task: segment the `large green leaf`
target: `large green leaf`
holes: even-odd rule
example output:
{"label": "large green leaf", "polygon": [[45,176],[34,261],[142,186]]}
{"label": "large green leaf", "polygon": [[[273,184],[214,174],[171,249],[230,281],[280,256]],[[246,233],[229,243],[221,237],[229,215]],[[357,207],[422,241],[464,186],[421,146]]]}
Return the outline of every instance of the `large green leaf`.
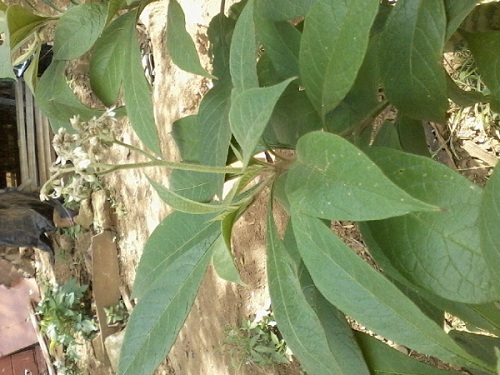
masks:
{"label": "large green leaf", "polygon": [[380,105],[379,98],[380,75],[378,65],[378,37],[372,37],[369,43],[363,62],[359,70],[355,81],[349,92],[334,110],[329,113],[326,118],[326,129],[330,132],[338,134],[346,131],[347,129],[352,128],[361,123],[369,124],[378,114]]}
{"label": "large green leaf", "polygon": [[286,191],[289,200],[294,209],[321,218],[336,220],[372,220],[405,214],[413,211],[432,210],[436,208],[417,200],[402,190],[386,177],[378,167],[361,151],[344,139],[336,135],[319,132],[312,132],[301,138],[297,145],[297,160],[288,173]]}
{"label": "large green leaf", "polygon": [[475,32],[471,33],[463,31],[463,34],[474,57],[479,71],[481,75],[481,78],[491,91],[492,95],[495,97],[496,107],[492,107],[496,111],[500,111],[500,82],[500,66],[497,53],[500,49],[500,31],[484,32]]}
{"label": "large green leaf", "polygon": [[446,335],[442,328],[420,311],[416,305],[380,273],[359,257],[348,247],[319,219],[292,212],[292,224],[301,256],[316,286],[329,302],[362,325],[386,338],[425,354],[434,356],[448,362],[463,366],[472,366],[492,370],[486,364],[471,356]]}
{"label": "large green leaf", "polygon": [[477,0],[444,0],[444,2],[447,18],[446,40],[449,40],[467,16],[474,8],[478,2]]}
{"label": "large green leaf", "polygon": [[[232,35],[235,25],[235,21],[232,19],[227,17],[223,14],[219,14],[211,19],[207,32],[210,43],[209,53],[212,58],[212,74],[219,78],[219,80],[223,77],[229,76],[229,65],[230,47]],[[214,82],[215,85],[218,82]]]}
{"label": "large green leaf", "polygon": [[406,152],[429,157],[430,155],[429,149],[427,145],[426,137],[424,127],[422,121],[410,118],[403,115],[398,115],[395,125],[398,133],[399,139],[402,149]]}
{"label": "large green leaf", "polygon": [[227,281],[244,286],[247,285],[242,281],[234,260],[233,256],[230,249],[226,246],[226,242],[222,234],[215,243],[212,258],[212,263],[216,272],[218,276]]}
{"label": "large green leaf", "polygon": [[293,25],[288,22],[274,22],[263,18],[263,15],[258,14],[256,21],[257,32],[266,52],[270,58],[273,65],[280,77],[284,79],[299,76],[299,55],[301,35],[300,31],[296,29]]}
{"label": "large green leaf", "polygon": [[293,262],[288,255],[278,235],[271,212],[269,210],[267,222],[267,248],[268,264],[267,269],[270,294],[273,302],[273,312],[281,333],[294,354],[300,361],[305,370],[312,375],[345,374],[352,374],[349,368],[342,368],[334,354],[330,350],[325,333],[317,316],[303,295],[297,276],[294,272]]}
{"label": "large green leaf", "polygon": [[68,9],[57,22],[54,38],[54,58],[58,60],[71,60],[79,57],[85,53],[92,47],[104,28],[106,23],[108,9],[106,4],[95,3],[89,4],[82,4]]}
{"label": "large green leaf", "polygon": [[374,374],[379,375],[452,375],[457,373],[439,369],[437,367],[426,364],[400,352],[394,348],[389,347],[388,345],[364,333],[356,332],[355,334],[362,349],[367,362]]}
{"label": "large green leaf", "polygon": [[161,152],[154,115],[151,93],[151,89],[145,76],[142,64],[140,49],[137,38],[135,24],[127,25],[128,33],[124,31],[124,38],[126,38],[128,43],[123,74],[128,78],[123,80],[124,101],[126,106],[131,125],[139,138],[143,142],[145,146],[158,155],[162,153]]}
{"label": "large green leaf", "polygon": [[[157,366],[162,362],[172,346],[189,312],[211,258],[212,253],[209,249],[213,242],[207,241],[201,244],[196,242],[167,266],[169,253],[165,251],[159,263],[163,266],[158,274],[152,279],[152,283],[135,307],[128,321],[123,344],[121,348],[118,375],[152,375]],[[210,227],[210,232],[217,237],[218,225]],[[164,237],[164,242],[168,241],[169,237]]]}
{"label": "large green leaf", "polygon": [[124,4],[126,0],[110,0],[107,5],[108,9],[107,14],[106,25],[110,23],[110,22],[118,12]]}
{"label": "large green leaf", "polygon": [[166,268],[171,267],[175,260],[187,252],[191,249],[197,249],[202,252],[213,244],[219,235],[220,231],[220,224],[216,222],[209,222],[213,219],[213,215],[193,215],[180,212],[173,212],[162,221],[155,229],[149,238],[144,248],[144,251],[139,264],[133,290],[133,297],[141,299],[145,296],[153,283],[160,278]]}
{"label": "large green leaf", "polygon": [[16,78],[14,72],[12,64],[11,56],[10,41],[9,32],[7,24],[6,14],[4,11],[0,11],[0,35],[2,35],[2,43],[0,46],[0,78],[9,78],[14,79]]}
{"label": "large green leaf", "polygon": [[486,263],[489,269],[491,279],[498,291],[500,292],[500,274],[498,265],[500,264],[500,175],[500,167],[497,166],[486,185],[481,203],[479,215],[479,225],[481,246],[482,252],[486,260]]}
{"label": "large green leaf", "polygon": [[17,49],[28,37],[52,19],[48,17],[42,17],[34,14],[25,8],[19,5],[12,5],[8,7],[6,12],[8,29],[10,34],[10,45],[13,50]]}
{"label": "large green leaf", "polygon": [[443,0],[399,0],[391,13],[382,34],[381,45],[381,52],[379,57],[382,80],[388,99],[404,114],[417,119],[444,122],[446,110],[448,106],[446,87],[445,71],[441,62],[446,30],[446,15]]}
{"label": "large green leaf", "polygon": [[245,6],[235,26],[231,41],[230,54],[230,69],[232,82],[236,95],[247,89],[258,87],[258,79],[256,66],[257,54],[256,32],[253,18],[254,0],[249,0]]}
{"label": "large green leaf", "polygon": [[373,0],[318,0],[313,4],[306,17],[301,43],[299,59],[301,78],[307,93],[321,117],[336,107],[351,89],[366,52],[371,26],[377,14],[379,1]]}
{"label": "large green leaf", "polygon": [[500,338],[462,331],[453,330],[449,332],[449,336],[453,338],[458,344],[471,354],[491,365],[494,366],[496,363],[495,347],[500,348]]}
{"label": "large green leaf", "polygon": [[213,78],[201,65],[195,45],[190,35],[186,30],[185,25],[185,16],[182,8],[176,0],[170,0],[168,4],[166,35],[166,43],[168,51],[173,62],[180,68],[188,72],[204,76],[209,78]]}
{"label": "large green leaf", "polygon": [[102,111],[91,109],[85,106],[74,94],[71,90],[66,81],[65,71],[66,65],[66,61],[53,61],[41,77],[35,91],[35,96],[37,104],[46,116],[52,119],[68,122],[70,118],[78,114],[83,121],[88,120],[95,116],[99,117]]}
{"label": "large green leaf", "polygon": [[358,225],[363,237],[363,241],[367,246],[371,255],[382,270],[389,277],[405,287],[413,289],[415,293],[423,298],[431,304],[441,310],[445,311],[462,320],[470,327],[474,327],[479,328],[497,335],[500,333],[500,312],[494,303],[484,304],[466,304],[453,301],[439,296],[413,284],[400,273],[392,264],[375,240],[367,223],[358,223]]}
{"label": "large green leaf", "polygon": [[96,42],[90,59],[89,70],[90,83],[93,91],[105,105],[110,106],[114,104],[117,100],[122,82],[125,64],[125,60],[127,56],[127,49],[129,46],[128,34],[132,24],[136,23],[136,16],[134,12],[128,12],[114,21],[110,26],[105,29],[103,33]]}
{"label": "large green leaf", "polygon": [[257,0],[256,7],[260,15],[274,21],[284,21],[294,19],[301,16],[305,16],[308,12],[315,0],[276,0],[272,1],[264,0]]}
{"label": "large green leaf", "polygon": [[482,194],[481,189],[457,173],[429,158],[412,155],[389,149],[372,149],[369,154],[391,180],[414,197],[442,208],[439,212],[417,212],[401,217],[369,223],[372,235],[393,265],[397,269],[410,281],[445,298],[468,303],[478,303],[489,302],[499,297],[498,293],[494,293],[486,262],[481,251],[478,227],[479,210]]}
{"label": "large green leaf", "polygon": [[242,149],[244,166],[248,165],[248,163],[253,155],[271,116],[275,105],[283,92],[293,78],[289,79],[271,87],[255,88],[248,89],[239,94],[233,95],[229,117],[232,132],[238,143]]}

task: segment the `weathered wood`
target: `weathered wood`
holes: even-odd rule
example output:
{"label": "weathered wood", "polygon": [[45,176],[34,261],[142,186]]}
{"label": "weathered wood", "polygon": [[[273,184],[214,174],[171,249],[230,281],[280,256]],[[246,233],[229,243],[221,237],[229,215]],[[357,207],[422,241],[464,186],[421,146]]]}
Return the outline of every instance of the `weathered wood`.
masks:
{"label": "weathered wood", "polygon": [[28,157],[26,138],[25,115],[25,103],[24,96],[25,86],[21,79],[18,79],[15,85],[16,108],[17,124],[18,137],[19,153],[19,158],[21,178],[21,184],[28,179],[29,174]]}

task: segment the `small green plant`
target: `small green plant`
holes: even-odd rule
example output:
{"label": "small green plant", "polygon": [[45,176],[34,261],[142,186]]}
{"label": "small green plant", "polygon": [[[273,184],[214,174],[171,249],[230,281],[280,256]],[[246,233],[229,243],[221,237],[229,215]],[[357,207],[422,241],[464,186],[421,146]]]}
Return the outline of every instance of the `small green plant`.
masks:
{"label": "small green plant", "polygon": [[106,316],[106,320],[108,325],[126,325],[129,315],[128,311],[125,306],[123,301],[121,299],[116,306],[112,306],[108,308],[104,308]]}
{"label": "small green plant", "polygon": [[233,367],[239,370],[243,364],[249,364],[261,367],[268,367],[283,363],[289,363],[287,356],[287,346],[278,329],[272,313],[268,311],[266,315],[256,317],[253,321],[244,319],[240,328],[229,328],[225,339],[222,343],[222,349],[230,358]]}
{"label": "small green plant", "polygon": [[65,227],[61,228],[61,233],[69,237],[74,240],[83,232],[83,228],[81,225],[77,224],[69,227]]}
{"label": "small green plant", "polygon": [[79,286],[73,278],[63,284],[51,287],[46,283],[46,290],[44,298],[40,301],[36,309],[37,314],[41,317],[40,323],[41,331],[50,338],[50,343],[49,347],[51,354],[55,355],[55,350],[58,345],[61,345],[64,353],[63,358],[57,358],[54,364],[58,369],[60,374],[76,374],[76,363],[78,356],[76,351],[77,343],[77,338],[90,339],[97,329],[97,325],[93,319],[87,313],[83,299],[85,293],[88,287],[87,285]]}

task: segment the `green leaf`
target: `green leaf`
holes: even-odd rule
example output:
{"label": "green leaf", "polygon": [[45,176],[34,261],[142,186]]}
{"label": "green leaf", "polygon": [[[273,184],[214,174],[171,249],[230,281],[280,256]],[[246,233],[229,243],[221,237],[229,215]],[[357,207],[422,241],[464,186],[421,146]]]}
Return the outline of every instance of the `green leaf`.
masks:
{"label": "green leaf", "polygon": [[361,123],[369,123],[379,114],[380,108],[379,95],[380,77],[378,65],[378,38],[372,37],[370,41],[362,64],[358,72],[355,82],[346,96],[333,111],[327,114],[326,119],[326,129],[330,132],[338,134]]}
{"label": "green leaf", "polygon": [[500,167],[496,166],[485,187],[483,196],[481,202],[479,216],[479,226],[481,246],[482,252],[489,270],[491,279],[500,294],[500,274],[498,268],[500,261],[500,233],[499,229],[500,225]]}
{"label": "green leaf", "polygon": [[304,91],[300,91],[296,86],[292,84],[287,87],[276,104],[270,120],[263,136],[264,140],[268,145],[275,146],[281,146],[287,148],[295,148],[297,142],[300,137],[314,130],[321,130],[322,126],[321,119]]}
{"label": "green leaf", "polygon": [[97,40],[90,58],[89,69],[90,84],[94,92],[105,105],[112,106],[117,100],[122,82],[126,56],[129,45],[128,34],[132,24],[136,23],[136,16],[134,12],[128,12],[115,20],[110,26],[105,29],[103,33]]}
{"label": "green leaf", "polygon": [[185,16],[182,8],[176,0],[170,0],[168,6],[166,32],[166,45],[172,61],[180,68],[188,72],[204,76],[210,78],[214,78],[212,75],[205,71],[200,62],[196,48],[196,47],[190,35],[186,30],[185,25]]}
{"label": "green leaf", "polygon": [[[162,362],[172,346],[189,312],[210,260],[212,253],[209,249],[213,242],[197,243],[187,249],[174,260],[168,267],[165,263],[170,254],[164,251],[164,260],[159,260],[163,267],[153,280],[151,285],[135,307],[127,323],[123,345],[121,349],[118,373],[122,375],[147,375],[152,374],[157,366]],[[211,227],[211,234],[217,236],[218,226]]]}
{"label": "green leaf", "polygon": [[220,225],[216,222],[211,222],[213,215],[193,215],[180,212],[173,212],[162,221],[155,229],[149,238],[144,248],[144,251],[139,264],[133,290],[133,297],[140,299],[144,297],[154,282],[160,278],[165,269],[171,266],[178,257],[192,249],[197,249],[202,252],[209,248],[215,241],[221,232],[219,231]]}
{"label": "green leaf", "polygon": [[311,275],[315,285],[329,302],[362,325],[386,338],[424,354],[437,357],[444,361],[462,366],[472,366],[492,370],[485,364],[471,356],[450,339],[438,325],[419,310],[401,291],[367,263],[360,258],[335,235],[331,230],[318,219],[294,212],[292,216],[292,224],[301,256]]}
{"label": "green leaf", "polygon": [[368,43],[371,26],[377,14],[379,1],[373,0],[318,0],[313,4],[306,17],[301,43],[299,59],[301,78],[308,96],[322,118],[339,104],[349,91],[354,83],[358,71],[362,64]]}
{"label": "green leaf", "polygon": [[7,24],[6,14],[3,9],[0,13],[0,35],[2,35],[2,43],[0,46],[0,78],[8,78],[15,79],[16,77],[14,73],[11,57],[10,39],[9,34],[9,30]]}
{"label": "green leaf", "polygon": [[444,123],[446,111],[448,107],[445,72],[441,62],[446,30],[446,17],[443,0],[400,0],[396,5],[390,15],[381,38],[381,53],[379,57],[383,85],[388,98],[404,115],[418,119]]}
{"label": "green leaf", "polygon": [[256,25],[258,34],[266,52],[269,56],[274,67],[280,78],[284,79],[299,76],[299,55],[301,35],[300,31],[296,29],[293,25],[288,22],[275,22],[265,19],[263,15],[258,14],[256,18]]}
{"label": "green leaf", "polygon": [[257,0],[256,7],[261,16],[274,21],[285,21],[306,15],[313,4],[316,0],[276,0],[272,1],[264,0]]}
{"label": "green leaf", "polygon": [[227,17],[223,14],[219,14],[211,19],[207,32],[210,43],[209,53],[212,58],[212,67],[213,65],[212,74],[220,79],[229,75],[229,66],[230,46],[232,35],[235,25],[235,21]]}
{"label": "green leaf", "polygon": [[267,253],[268,261],[267,270],[270,295],[273,302],[273,311],[278,326],[286,342],[307,372],[313,375],[342,374],[351,374],[341,367],[331,351],[324,331],[318,318],[302,293],[294,268],[293,262],[288,255],[277,233],[270,209],[267,216]]}
{"label": "green leaf", "polygon": [[124,66],[124,77],[128,77],[123,82],[124,100],[131,125],[138,137],[143,142],[145,146],[158,155],[161,155],[161,151],[158,136],[155,120],[150,86],[145,77],[141,60],[141,53],[136,34],[135,23],[128,26],[128,33],[125,37],[128,43],[126,56]]}
{"label": "green leaf", "polygon": [[461,331],[453,330],[449,332],[449,336],[469,353],[489,364],[493,367],[496,363],[495,347],[500,348],[500,338]]}
{"label": "green leaf", "polygon": [[78,98],[74,94],[68,85],[66,81],[65,71],[66,67],[66,61],[53,61],[44,73],[36,87],[35,96],[37,104],[45,115],[51,119],[68,122],[70,118],[78,114],[84,122],[95,116],[99,117],[103,111],[91,109],[82,104]]}
{"label": "green leaf", "polygon": [[364,359],[360,349],[354,337],[351,327],[342,312],[337,309],[324,298],[315,286],[311,277],[302,263],[299,269],[299,274],[300,284],[307,301],[319,318],[322,327],[325,333],[330,350],[338,362],[341,368],[346,369],[346,374],[357,374],[361,375],[370,373]]}
{"label": "green leaf", "polygon": [[253,155],[271,116],[275,105],[288,84],[295,78],[291,78],[276,85],[269,87],[247,89],[240,94],[233,97],[229,114],[229,119],[232,132],[238,143],[242,147],[243,155],[243,163],[246,167]]}
{"label": "green leaf", "polygon": [[227,281],[233,283],[243,286],[247,285],[242,281],[234,259],[230,249],[226,245],[226,243],[222,235],[217,240],[214,245],[214,249],[212,257],[212,263],[216,272],[218,276]]}
{"label": "green leaf", "polygon": [[447,81],[448,97],[455,103],[461,107],[466,107],[475,105],[477,103],[484,102],[488,102],[492,99],[490,97],[485,95],[478,91],[466,91],[461,89],[449,75],[446,76]]}
{"label": "green leaf", "polygon": [[462,32],[475,59],[481,78],[490,90],[496,101],[500,101],[500,66],[498,63],[498,55],[497,53],[500,49],[500,32],[496,31],[492,32],[478,32],[470,33],[466,31]]}
{"label": "green leaf", "polygon": [[253,19],[254,0],[249,0],[245,6],[236,24],[231,41],[230,54],[230,70],[232,82],[234,89],[238,94],[245,90],[258,87],[258,79],[256,66],[257,56],[257,47],[255,27]]}
{"label": "green leaf", "polygon": [[109,0],[108,5],[107,17],[106,22],[107,26],[125,3],[125,0]]}
{"label": "green leaf", "polygon": [[321,218],[336,220],[373,220],[386,217],[402,215],[412,211],[435,210],[435,207],[426,204],[417,200],[402,190],[386,177],[378,167],[364,154],[356,147],[337,135],[319,132],[312,132],[301,138],[297,145],[297,160],[289,171],[287,179],[286,192],[291,205],[297,210]]}
{"label": "green leaf", "polygon": [[451,375],[457,373],[438,369],[437,367],[426,364],[408,356],[380,341],[362,332],[355,332],[355,335],[362,349],[366,360],[374,374],[381,375],[408,375],[412,374],[417,375]]}
{"label": "green leaf", "polygon": [[444,3],[447,17],[446,40],[449,40],[467,16],[474,8],[478,2],[477,0],[444,0]]}
{"label": "green leaf", "polygon": [[169,189],[161,184],[154,181],[148,178],[148,180],[163,201],[177,211],[193,214],[202,214],[219,213],[230,208],[229,206],[216,203],[210,203],[212,204],[198,202],[182,196]]}
{"label": "green leaf", "polygon": [[46,23],[52,19],[48,17],[42,17],[34,14],[25,8],[19,5],[10,5],[6,12],[8,29],[10,34],[10,45],[12,50],[16,50],[26,39],[46,24]]}
{"label": "green leaf", "polygon": [[429,149],[427,145],[426,137],[424,129],[424,125],[421,121],[410,118],[403,115],[399,115],[396,120],[396,127],[399,137],[399,141],[404,152],[406,152],[429,157],[430,155]]}
{"label": "green leaf", "polygon": [[442,208],[439,212],[419,212],[396,218],[369,223],[370,229],[376,241],[394,266],[411,282],[448,299],[469,303],[480,303],[492,301],[499,296],[493,292],[486,262],[481,252],[478,227],[479,209],[482,194],[481,189],[454,171],[428,158],[408,154],[388,149],[371,149],[369,155],[391,180],[404,190],[416,198]]}
{"label": "green leaf", "polygon": [[81,56],[91,48],[103,30],[106,24],[108,8],[105,4],[95,3],[90,4],[83,4],[67,9],[57,23],[54,38],[54,59],[61,60],[72,60]]}

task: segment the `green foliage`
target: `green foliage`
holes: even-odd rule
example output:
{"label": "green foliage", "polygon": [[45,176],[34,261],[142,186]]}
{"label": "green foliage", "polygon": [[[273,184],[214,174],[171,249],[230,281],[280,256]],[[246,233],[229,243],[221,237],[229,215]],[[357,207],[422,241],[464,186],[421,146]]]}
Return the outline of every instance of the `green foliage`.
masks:
{"label": "green foliage", "polygon": [[59,357],[56,364],[62,374],[76,374],[76,363],[78,356],[75,350],[77,345],[76,337],[81,337],[89,340],[97,329],[97,324],[88,314],[85,303],[83,299],[88,286],[79,286],[73,278],[62,285],[57,285],[52,288],[46,283],[45,296],[39,303],[36,309],[37,314],[40,316],[40,323],[41,332],[49,337],[50,341],[50,350],[52,353],[56,346],[62,345],[64,352],[63,362]]}
{"label": "green foliage", "polygon": [[[66,124],[76,114],[84,120],[103,114],[103,107],[87,108],[70,90],[65,74],[66,62],[89,50],[91,88],[107,107],[123,99],[133,129],[152,154],[134,148],[152,161],[140,165],[172,168],[169,187],[150,181],[161,198],[175,210],[154,231],[145,246],[132,293],[139,301],[128,322],[118,374],[151,374],[169,352],[188,313],[210,260],[221,277],[241,284],[231,249],[232,225],[265,189],[271,192],[267,222],[267,256],[268,282],[276,321],[287,344],[309,374],[444,373],[400,354],[380,341],[352,331],[345,314],[384,338],[475,373],[495,373],[497,341],[474,333],[446,332],[441,328],[445,311],[463,320],[471,331],[484,330],[498,336],[500,329],[498,302],[500,295],[498,232],[500,213],[498,166],[483,189],[429,157],[422,121],[444,122],[451,98],[459,107],[488,102],[494,112],[500,102],[499,26],[494,15],[500,14],[500,2],[476,6],[475,0],[400,0],[394,2],[371,0],[246,0],[213,17],[208,29],[212,67],[202,67],[191,37],[187,34],[183,10],[175,0],[169,2],[166,44],[173,62],[190,73],[218,77],[203,98],[196,114],[175,121],[172,134],[180,150],[181,164],[162,160],[149,83],[144,77],[135,23],[147,1],[114,0],[101,4],[75,6],[59,17],[42,17],[16,5],[5,8],[10,44],[13,53],[26,41],[39,42],[38,31],[49,23],[56,23],[56,58],[40,80],[31,76],[38,103],[54,124]],[[442,62],[445,42],[463,37],[485,86],[465,92],[457,77],[447,74]],[[366,263],[329,228],[332,220],[357,221],[377,268]],[[271,209],[275,203],[283,207],[291,220],[284,238],[279,237]],[[374,121],[389,104],[397,111],[397,121]],[[12,63],[5,47],[0,55],[3,74],[7,76]],[[83,26],[81,35],[62,32],[87,18],[93,21]],[[246,344],[259,341],[262,335],[248,324]],[[223,183],[233,180],[231,191],[223,197]],[[103,165],[103,173],[127,167]],[[250,351],[253,362],[263,351]],[[295,149],[284,157],[279,149]],[[237,160],[243,167],[227,166]],[[255,156],[265,150],[266,159]]]}
{"label": "green foliage", "polygon": [[267,367],[271,367],[275,365],[289,362],[286,356],[287,348],[286,344],[277,328],[272,311],[267,314],[252,321],[248,320],[243,320],[241,327],[229,329],[227,331],[226,337],[222,343],[221,351],[230,359],[233,367],[238,370],[245,364],[251,364],[261,368]]}

